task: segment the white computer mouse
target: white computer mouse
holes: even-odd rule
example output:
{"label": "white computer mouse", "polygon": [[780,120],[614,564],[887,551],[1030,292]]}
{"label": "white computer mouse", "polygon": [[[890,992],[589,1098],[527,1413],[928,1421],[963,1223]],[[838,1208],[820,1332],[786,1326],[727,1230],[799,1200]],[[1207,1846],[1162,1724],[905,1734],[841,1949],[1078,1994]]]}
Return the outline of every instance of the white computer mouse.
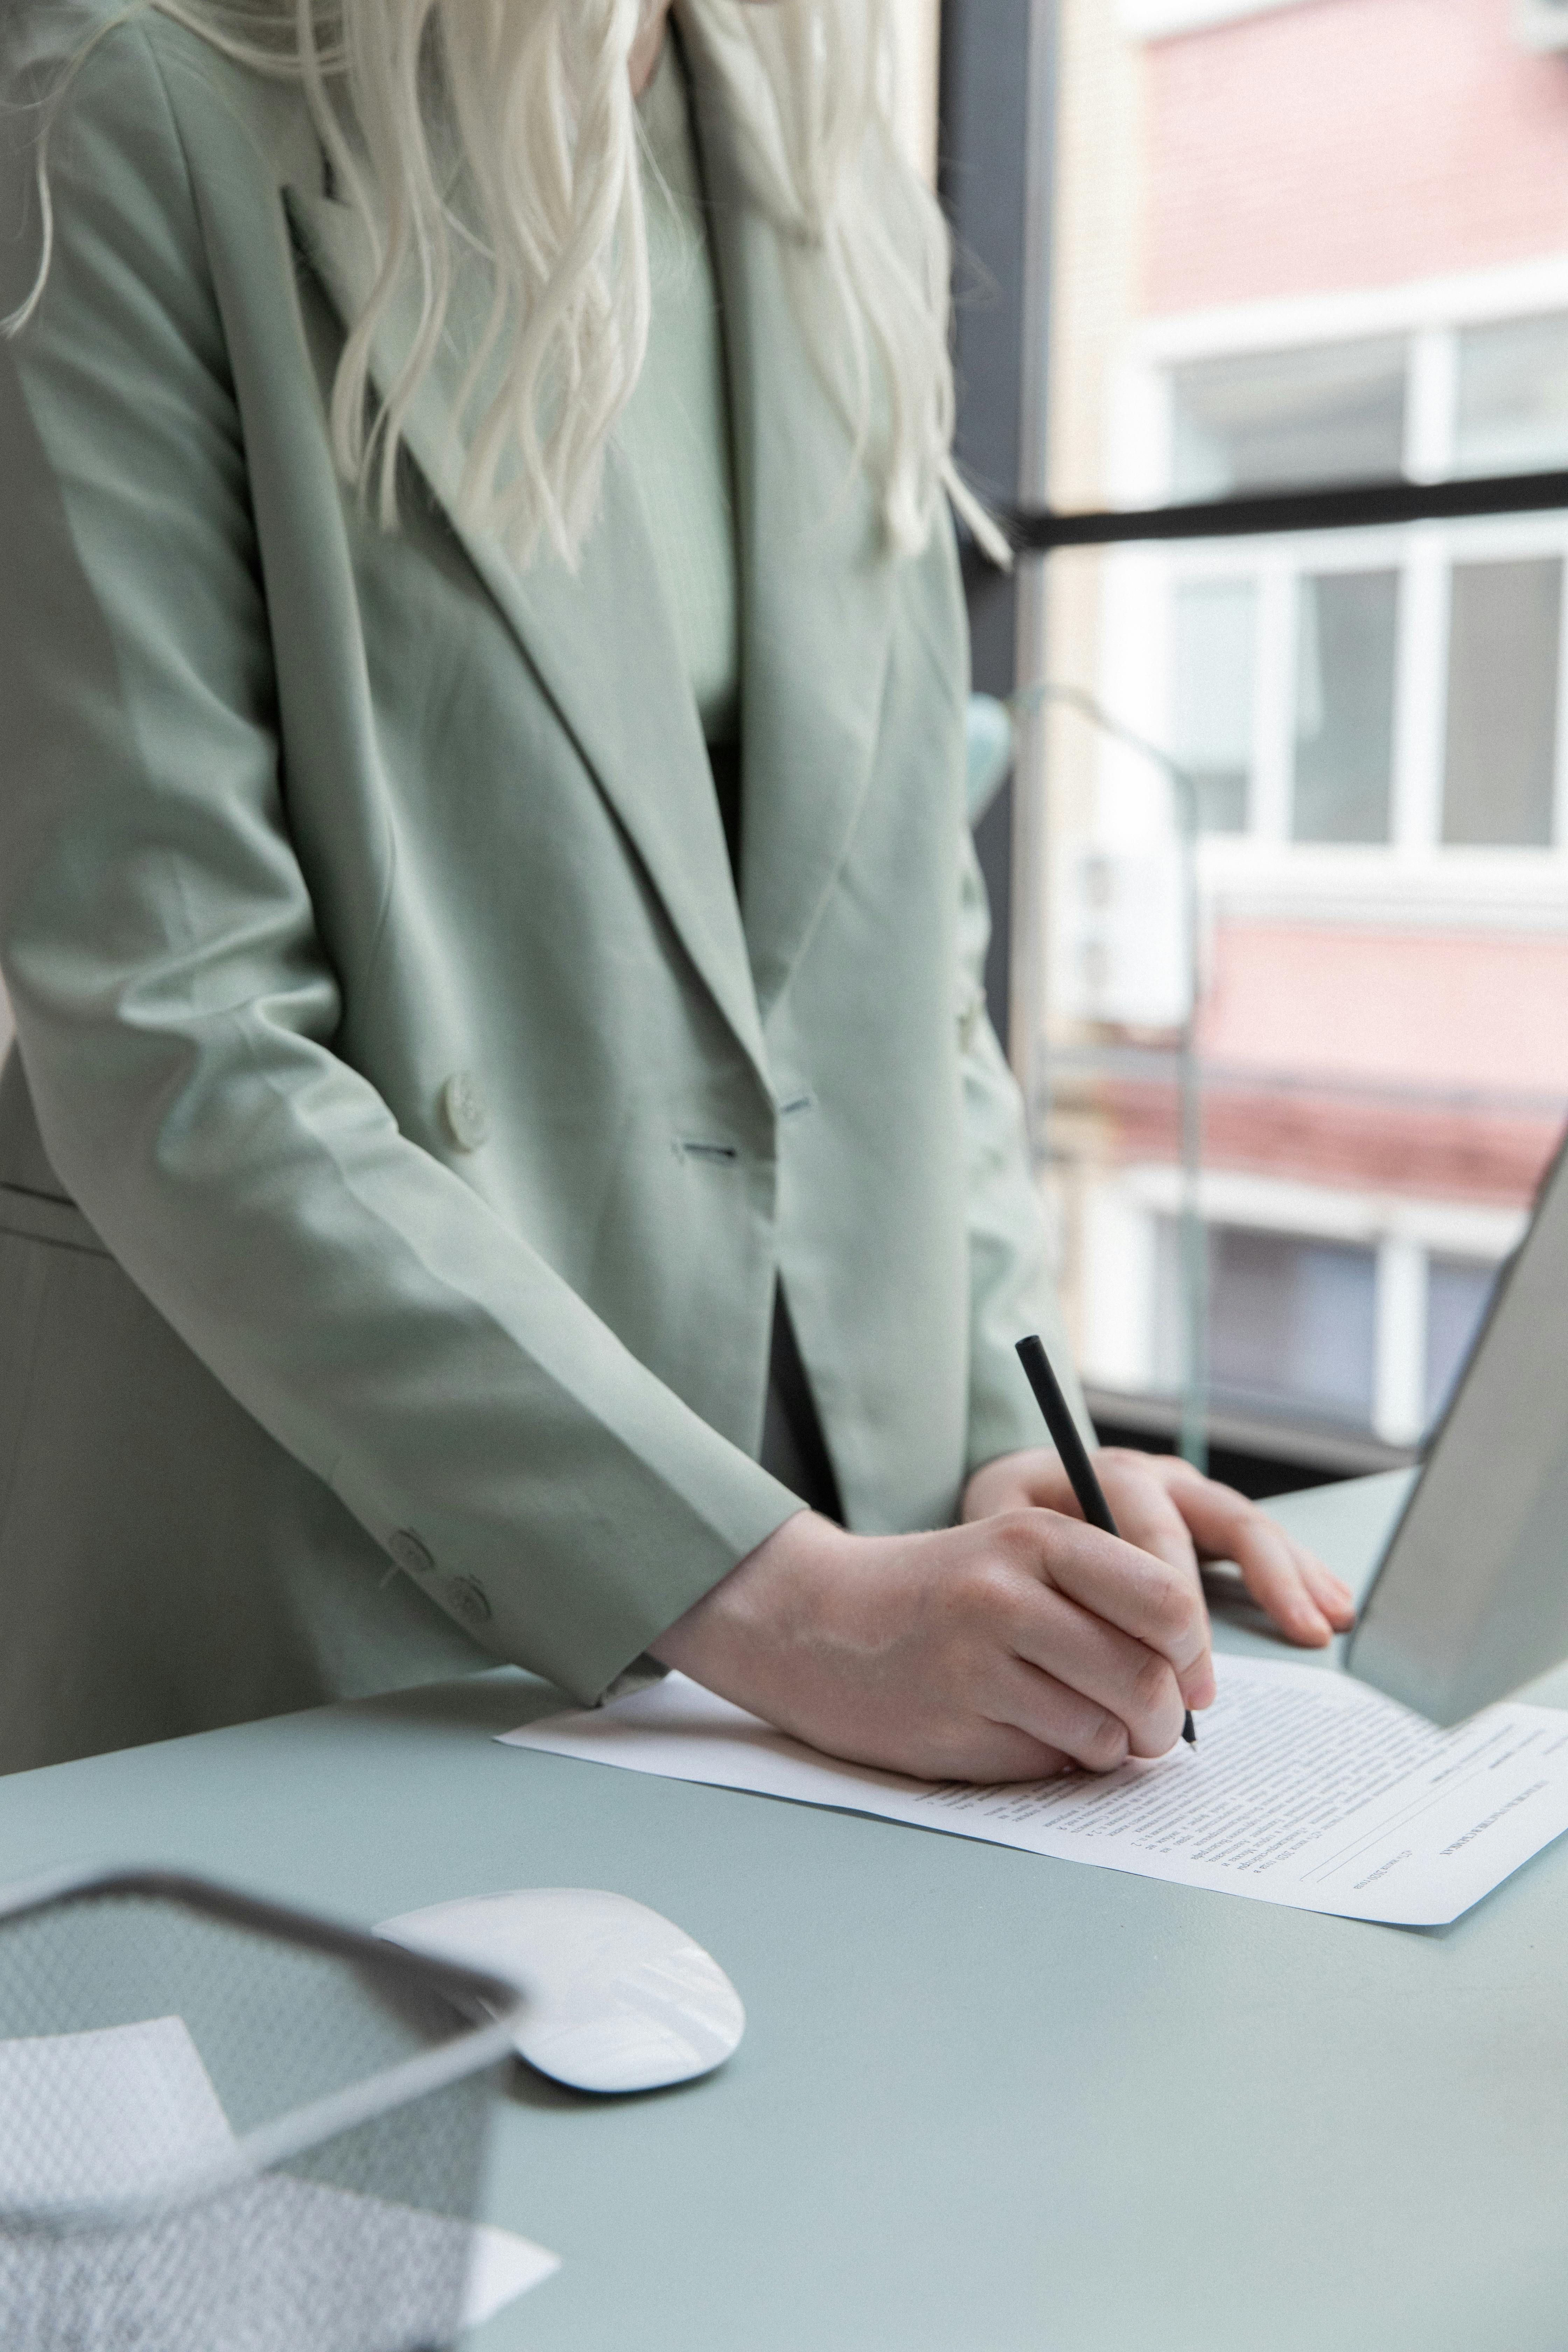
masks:
{"label": "white computer mouse", "polygon": [[572,2087],[596,2093],[635,2093],[701,2076],[727,2060],[744,2032],[744,2009],[731,1983],[710,1955],[668,1919],[628,1897],[597,1889],[523,1889],[435,1906],[384,1921],[374,1932],[416,1950],[468,1963],[518,1983],[531,1997],[513,2038],[520,2054],[541,2072]]}

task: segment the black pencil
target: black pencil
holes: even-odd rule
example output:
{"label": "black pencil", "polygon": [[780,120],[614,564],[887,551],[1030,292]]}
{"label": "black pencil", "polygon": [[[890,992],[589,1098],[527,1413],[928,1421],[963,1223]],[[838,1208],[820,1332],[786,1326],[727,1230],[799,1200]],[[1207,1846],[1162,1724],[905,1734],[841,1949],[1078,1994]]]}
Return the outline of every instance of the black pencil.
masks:
{"label": "black pencil", "polygon": [[[1016,1351],[1087,1523],[1114,1536],[1120,1534],[1070,1409],[1038,1335],[1031,1334],[1016,1343]],[[1182,1738],[1195,1747],[1195,1729],[1190,1709],[1184,1713]]]}

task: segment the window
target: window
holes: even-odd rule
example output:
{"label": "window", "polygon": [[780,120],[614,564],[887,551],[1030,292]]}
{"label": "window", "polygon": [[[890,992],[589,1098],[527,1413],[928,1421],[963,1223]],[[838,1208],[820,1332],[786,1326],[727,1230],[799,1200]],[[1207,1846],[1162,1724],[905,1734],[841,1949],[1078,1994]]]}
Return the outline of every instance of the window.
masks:
{"label": "window", "polygon": [[[1377,1263],[1370,1248],[1222,1224],[1210,1227],[1208,1236],[1208,1377],[1211,1398],[1217,1407],[1287,1413],[1370,1429],[1373,1421]],[[1182,1382],[1182,1301],[1179,1229],[1172,1219],[1161,1221],[1156,1374],[1159,1387],[1177,1391]]]}
{"label": "window", "polygon": [[1204,551],[1120,551],[1106,562],[1111,575],[1138,583],[1144,604],[1169,612],[1167,629],[1115,625],[1102,650],[1102,698],[1168,746],[1196,782],[1202,831],[1311,845],[1362,845],[1424,855],[1435,847],[1546,849],[1568,845],[1568,756],[1560,739],[1565,643],[1563,585],[1568,520],[1534,517],[1431,530],[1349,534],[1252,548],[1244,572],[1231,545],[1219,572]]}
{"label": "window", "polygon": [[[1415,1445],[1442,1405],[1568,1110],[1567,511],[1493,510],[1472,518],[1342,529],[1312,496],[1345,486],[1568,468],[1568,82],[1560,59],[1527,58],[1500,0],[1453,0],[1466,72],[1406,0],[1254,10],[1058,0],[1046,503],[1101,518],[1103,541],[1050,554],[1028,653],[1039,679],[1074,691],[1046,705],[1031,740],[1039,862],[1024,885],[1015,1028],[1079,1355],[1102,1418],[1135,1402],[1173,1427],[1189,1327],[1176,1211],[1194,1198],[1206,1230],[1208,1395],[1215,1427],[1273,1427],[1350,1467]],[[1182,507],[1275,490],[1301,496],[1300,527],[1274,536],[1155,535],[1115,544],[1118,509]],[[1201,1168],[1184,1167],[1177,1071],[1195,1062],[1201,1083]],[[1198,914],[1195,1002],[1188,929],[1173,918],[1190,876]],[[1173,764],[1193,782],[1197,840],[1187,844]]]}
{"label": "window", "polygon": [[1209,499],[1238,491],[1398,476],[1405,450],[1406,387],[1404,347],[1398,341],[1383,340],[1245,355],[1177,367],[1173,379],[1174,439],[1171,492],[1177,499]]}
{"label": "window", "polygon": [[1397,572],[1381,570],[1304,575],[1298,584],[1295,692],[1295,746],[1292,836],[1302,842],[1385,842],[1389,839],[1395,647],[1400,583]]}
{"label": "window", "polygon": [[[1517,1237],[1523,1218],[1479,1220],[1471,1232],[1490,1248],[1485,1256],[1428,1245],[1416,1236],[1423,1223],[1440,1234],[1449,1219],[1437,1202],[1403,1222],[1403,1230],[1373,1241],[1350,1241],[1333,1231],[1291,1232],[1261,1221],[1268,1206],[1258,1195],[1241,1205],[1248,1222],[1235,1223],[1224,1213],[1226,1198],[1237,1202],[1237,1187],[1215,1179],[1216,1213],[1207,1223],[1208,1380],[1211,1406],[1222,1417],[1329,1424],[1394,1445],[1415,1444],[1436,1424],[1479,1331],[1499,1273],[1500,1245]],[[1125,1202],[1120,1240],[1123,1269],[1136,1265],[1135,1223],[1138,1195],[1152,1212],[1152,1279],[1144,1294],[1149,1319],[1142,1352],[1116,1366],[1121,1383],[1174,1398],[1184,1382],[1185,1308],[1180,1224],[1169,1210],[1170,1188],[1146,1169]],[[1328,1228],[1345,1223],[1345,1199],[1324,1190],[1312,1201],[1279,1202],[1281,1221],[1296,1206]],[[1091,1353],[1090,1369],[1104,1388],[1106,1365]]]}
{"label": "window", "polygon": [[1210,1246],[1210,1385],[1217,1401],[1293,1407],[1359,1423],[1370,1422],[1373,1403],[1372,1353],[1375,1325],[1375,1258],[1368,1249],[1220,1226],[1212,1233]]}
{"label": "window", "polygon": [[1459,333],[1455,457],[1457,471],[1470,473],[1545,470],[1568,465],[1568,312],[1471,327]]}
{"label": "window", "polygon": [[1255,707],[1256,587],[1246,578],[1178,584],[1174,593],[1173,704],[1173,735],[1175,755],[1193,777],[1197,791],[1199,827],[1206,833],[1244,833],[1248,818]]}
{"label": "window", "polygon": [[1456,566],[1452,572],[1447,674],[1447,737],[1442,839],[1448,844],[1545,846],[1552,841],[1557,763],[1558,678],[1561,658],[1563,559],[1556,556]]}

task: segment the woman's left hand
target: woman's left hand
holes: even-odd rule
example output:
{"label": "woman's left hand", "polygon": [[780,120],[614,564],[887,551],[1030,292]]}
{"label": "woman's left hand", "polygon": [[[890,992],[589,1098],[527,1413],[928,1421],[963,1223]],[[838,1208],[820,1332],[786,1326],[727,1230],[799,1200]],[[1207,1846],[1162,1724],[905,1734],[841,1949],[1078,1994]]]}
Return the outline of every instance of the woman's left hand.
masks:
{"label": "woman's left hand", "polygon": [[[1234,1560],[1250,1594],[1291,1642],[1319,1648],[1354,1622],[1353,1599],[1345,1584],[1251,1501],[1177,1458],[1113,1447],[1100,1449],[1091,1458],[1119,1532],[1123,1539],[1177,1567],[1194,1570],[1202,1560]],[[1001,1456],[978,1470],[966,1484],[961,1517],[967,1523],[1023,1507],[1046,1508],[1069,1516],[1082,1517],[1065,1469],[1056,1453],[1043,1448]]]}

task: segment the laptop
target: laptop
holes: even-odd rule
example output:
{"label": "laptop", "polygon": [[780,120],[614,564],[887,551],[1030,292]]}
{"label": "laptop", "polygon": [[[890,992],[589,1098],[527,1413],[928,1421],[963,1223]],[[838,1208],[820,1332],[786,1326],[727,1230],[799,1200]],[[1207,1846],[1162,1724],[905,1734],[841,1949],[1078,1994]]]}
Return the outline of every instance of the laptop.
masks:
{"label": "laptop", "polygon": [[1348,1671],[1444,1726],[1454,1724],[1568,1658],[1568,1141],[1566,1137],[1541,1185],[1528,1234],[1504,1271],[1418,1477],[1384,1550],[1347,1652]]}

